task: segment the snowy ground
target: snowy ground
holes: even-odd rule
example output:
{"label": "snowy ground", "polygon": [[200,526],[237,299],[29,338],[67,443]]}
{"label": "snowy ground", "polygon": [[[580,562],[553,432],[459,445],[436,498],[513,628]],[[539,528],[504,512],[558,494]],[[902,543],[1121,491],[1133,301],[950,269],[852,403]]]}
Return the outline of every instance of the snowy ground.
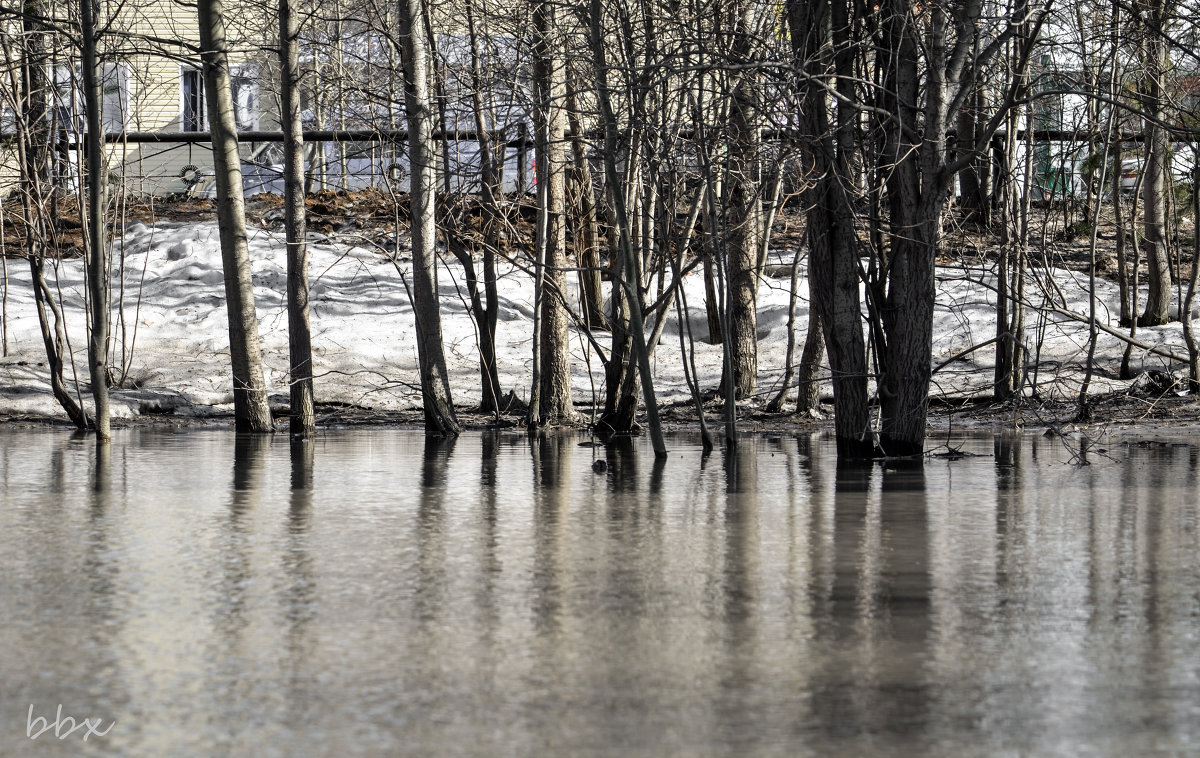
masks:
{"label": "snowy ground", "polygon": [[[113,247],[124,268],[114,271],[113,364],[122,385],[112,392],[115,417],[168,410],[181,415],[206,415],[233,411],[217,225],[213,223],[133,223]],[[417,408],[420,396],[413,388],[417,370],[412,311],[402,274],[408,274],[405,260],[398,267],[377,251],[325,241],[311,245],[312,323],[318,398],[387,411]],[[20,259],[7,261],[7,355],[0,360],[0,415],[61,416],[50,392],[27,266]],[[987,270],[960,268],[941,271],[934,339],[934,365],[996,334]],[[272,393],[286,399],[287,329],[284,299],[285,265],[281,233],[252,229],[251,252],[265,362]],[[533,292],[527,275],[505,267],[500,282],[499,357],[503,391],[527,397],[532,347]],[[456,405],[475,405],[479,398],[475,330],[466,308],[461,268],[451,260],[439,270],[444,335]],[[1038,376],[1049,391],[1072,394],[1077,388],[1087,333],[1086,324],[1030,312],[1027,323],[1030,346],[1043,362]],[[787,342],[788,278],[764,278],[759,294],[760,397],[769,398],[781,377]],[[66,260],[47,273],[63,300],[81,393],[87,394],[81,260]],[[701,277],[697,272],[684,280],[702,385],[714,388],[720,376],[721,348],[701,341],[707,334]],[[952,394],[990,391],[992,350],[985,347],[935,375],[936,391]],[[677,323],[673,312],[654,360],[656,391],[665,402],[686,399]],[[577,401],[603,396],[603,365],[576,332],[572,334],[572,370]],[[1086,282],[1077,275],[1057,270],[1053,275],[1075,312],[1087,312]],[[1140,331],[1139,338],[1184,352],[1180,324]],[[1098,353],[1102,370],[1113,374],[1123,346],[1113,337],[1101,336]],[[796,307],[797,341],[801,341],[808,322],[808,292],[803,286]],[[1101,283],[1101,318],[1116,326],[1105,304],[1117,302],[1115,286]],[[1139,366],[1162,369],[1164,359],[1138,352]],[[1121,384],[1101,376],[1097,390]],[[775,262],[790,262],[792,253],[783,251]]]}

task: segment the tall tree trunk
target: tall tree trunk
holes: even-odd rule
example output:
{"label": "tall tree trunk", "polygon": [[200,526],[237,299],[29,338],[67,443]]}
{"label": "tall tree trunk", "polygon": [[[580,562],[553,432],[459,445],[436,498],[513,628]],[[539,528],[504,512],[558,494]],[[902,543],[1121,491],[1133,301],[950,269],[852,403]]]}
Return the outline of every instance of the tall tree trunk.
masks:
{"label": "tall tree trunk", "polygon": [[236,430],[246,432],[271,432],[273,428],[262,364],[249,256],[234,104],[232,96],[224,18],[226,14],[222,0],[198,0],[198,20],[214,165],[233,381]]}
{"label": "tall tree trunk", "polygon": [[[1019,396],[1026,378],[1025,371],[1024,321],[1025,311],[1023,292],[1029,236],[1029,214],[1032,191],[1021,192],[1018,187],[1033,188],[1033,160],[1023,160],[1021,181],[1017,182],[1015,164],[1020,115],[1014,110],[1008,114],[1004,153],[1002,158],[1003,176],[999,183],[1003,199],[1000,253],[997,269],[996,350],[994,373],[994,397],[1002,401]],[[1033,156],[1033,110],[1027,106],[1024,116],[1026,122],[1024,152],[1026,156]],[[1028,73],[1023,71],[1019,78],[1019,92],[1028,92]]]}
{"label": "tall tree trunk", "polygon": [[[628,324],[632,348],[632,358],[637,361],[638,374],[645,404],[652,445],[657,458],[665,458],[667,454],[661,428],[645,336],[640,292],[641,282],[631,236],[631,227],[624,198],[617,180],[616,157],[618,153],[618,126],[606,78],[608,69],[601,0],[589,0],[589,41],[593,63],[597,72],[597,96],[604,132],[605,149],[604,156],[606,180],[611,189],[612,209],[618,236],[618,256],[623,267],[614,277],[620,284],[628,311]],[[619,364],[615,348],[609,362]],[[618,335],[614,322],[614,346]]]}
{"label": "tall tree trunk", "polygon": [[[760,154],[761,85],[750,67],[737,74],[731,105],[730,126],[734,133],[732,144],[728,187],[732,225],[727,255],[728,313],[732,377],[736,396],[743,399],[752,395],[756,387],[758,366],[757,337],[757,297],[759,252],[763,233]],[[753,19],[761,11],[748,2],[738,2],[733,10],[735,64],[745,64],[753,57],[752,44]]]}
{"label": "tall tree trunk", "polygon": [[47,212],[57,203],[50,175],[51,146],[54,136],[51,132],[47,95],[50,84],[47,74],[46,28],[41,20],[46,16],[40,0],[27,0],[23,5],[20,41],[20,116],[17,120],[17,158],[22,186],[20,194],[23,224],[25,228],[25,253],[30,269],[39,327],[46,355],[52,393],[72,423],[80,430],[90,428],[92,421],[70,392],[64,380],[65,334],[62,313],[45,278],[45,260],[52,230]]}
{"label": "tall tree trunk", "polygon": [[814,415],[820,408],[820,395],[819,372],[825,352],[825,344],[823,328],[820,313],[815,308],[810,310],[810,317],[804,346],[796,378],[798,391],[796,410],[798,414]]}
{"label": "tall tree trunk", "polygon": [[87,289],[90,317],[88,336],[88,362],[96,435],[101,442],[109,441],[111,434],[107,363],[109,338],[107,233],[105,221],[107,202],[102,109],[103,99],[100,65],[97,49],[97,11],[95,0],[80,0],[80,17],[82,48],[81,63],[86,121],[86,165],[87,195],[86,254]]}
{"label": "tall tree trunk", "polygon": [[[986,189],[988,163],[985,155],[980,159],[972,161],[959,172],[959,203],[964,222],[976,228],[986,228],[991,224]],[[958,118],[957,146],[959,151],[966,152],[973,151],[979,127],[985,115],[983,111],[984,96],[983,87],[978,87],[969,95],[970,106],[961,111]]]}
{"label": "tall tree trunk", "polygon": [[483,240],[481,245],[483,278],[481,287],[472,252],[457,239],[457,227],[448,227],[446,234],[448,245],[464,269],[471,306],[479,336],[480,385],[481,391],[480,413],[498,413],[501,409],[501,394],[495,344],[498,316],[498,294],[496,274],[496,258],[499,252],[502,215],[499,202],[502,194],[499,166],[503,163],[505,149],[502,138],[498,150],[491,130],[495,122],[495,103],[483,101],[487,86],[484,80],[482,68],[483,60],[473,1],[467,3],[465,9],[470,45],[471,100],[480,158],[480,208]]}
{"label": "tall tree trunk", "polygon": [[600,257],[600,233],[593,177],[584,140],[583,129],[575,86],[568,81],[567,88],[567,112],[573,156],[573,173],[577,190],[578,226],[576,232],[578,261],[580,268],[580,306],[587,328],[595,330],[608,329],[608,320],[603,308],[603,288]]}
{"label": "tall tree trunk", "polygon": [[[933,10],[929,35],[929,80],[921,81],[921,51],[913,26],[908,0],[897,0],[883,5],[885,45],[891,62],[885,81],[885,108],[895,115],[886,123],[882,161],[888,176],[886,184],[889,207],[889,242],[887,288],[882,310],[882,323],[885,340],[878,344],[881,420],[880,447],[887,456],[919,456],[924,450],[932,349],[932,320],[935,292],[935,256],[940,230],[941,199],[937,182],[939,164],[945,150],[946,84],[937,78],[945,57],[945,26],[939,22],[942,10]],[[918,143],[912,133],[919,121],[918,110],[924,83],[926,140]]]}
{"label": "tall tree trunk", "polygon": [[[886,174],[889,243],[886,260],[872,284],[876,304],[882,301],[881,334],[877,335],[881,421],[880,446],[885,455],[916,456],[923,453],[931,375],[933,309],[935,294],[935,265],[946,198],[955,169],[974,159],[974,154],[951,157],[947,143],[948,128],[972,85],[972,77],[982,78],[987,61],[974,55],[981,35],[990,34],[979,26],[980,3],[962,7],[924,6],[914,0],[885,0],[880,9],[883,47],[888,64],[879,100],[881,111],[890,115],[879,122],[884,136],[879,166]],[[1041,12],[1020,43],[1015,70],[1024,70],[1045,13]],[[1002,34],[1015,37],[1029,9],[1019,4]],[[1010,92],[991,122],[998,125],[1014,100]],[[978,134],[976,145],[981,147],[991,135]]]}
{"label": "tall tree trunk", "polygon": [[1113,175],[1110,179],[1113,208],[1115,236],[1115,253],[1117,269],[1117,280],[1120,304],[1119,309],[1119,325],[1124,326],[1131,324],[1134,318],[1133,312],[1126,240],[1126,227],[1121,186],[1122,143],[1119,128],[1112,144],[1113,166]]}
{"label": "tall tree trunk", "polygon": [[460,430],[451,398],[443,346],[437,283],[437,247],[435,217],[436,195],[436,151],[433,134],[433,119],[427,46],[426,14],[421,0],[399,0],[399,27],[405,82],[405,98],[411,166],[410,195],[414,313],[416,322],[420,380],[426,431],[433,434],[456,435]]}
{"label": "tall tree trunk", "polygon": [[553,4],[547,0],[538,0],[534,10],[534,78],[537,97],[534,110],[536,138],[539,211],[538,231],[542,236],[537,247],[543,254],[540,343],[537,379],[540,383],[536,406],[530,408],[530,423],[534,426],[571,423],[575,416],[571,397],[568,316],[564,299],[566,292],[566,158],[565,67],[559,51],[564,43],[560,37]]}
{"label": "tall tree trunk", "polygon": [[[801,84],[804,104],[800,120],[807,172],[818,179],[806,193],[812,305],[822,327],[833,381],[836,443],[840,459],[870,458],[874,453],[867,390],[867,366],[859,285],[860,244],[855,228],[853,198],[850,194],[856,186],[851,158],[857,150],[856,109],[846,106],[857,101],[852,82],[857,75],[847,5],[837,0],[831,3],[788,0],[788,17],[795,60],[806,75]],[[837,109],[836,133],[830,119],[828,83],[830,63],[837,75],[835,88],[844,98]],[[827,60],[831,41],[836,52],[832,61]]]}
{"label": "tall tree trunk", "polygon": [[103,89],[101,85],[100,58],[96,51],[97,11],[95,0],[79,0],[79,25],[82,57],[80,61],[83,77],[83,95],[86,124],[85,166],[88,183],[88,220],[85,225],[85,232],[90,324],[88,332],[88,371],[91,382],[91,396],[95,406],[96,437],[103,443],[113,437],[108,400],[108,245],[104,216],[108,203],[104,163]]}
{"label": "tall tree trunk", "polygon": [[[1195,223],[1193,227],[1192,243],[1193,255],[1185,298],[1180,309],[1184,335],[1189,357],[1189,389],[1193,394],[1200,391],[1200,348],[1194,330],[1194,321],[1191,314],[1200,281],[1200,262],[1197,258],[1196,251],[1200,251],[1200,223]],[[1194,219],[1200,219],[1200,177],[1200,161],[1193,166],[1192,177],[1193,187],[1191,208]],[[1197,146],[1194,142],[1192,148],[1194,156],[1200,156]]]}
{"label": "tall tree trunk", "polygon": [[315,420],[311,334],[309,318],[309,291],[307,258],[303,152],[303,127],[299,88],[302,77],[298,56],[299,40],[299,23],[292,0],[279,0],[279,53],[281,68],[281,120],[284,133],[285,173],[285,229],[287,252],[287,280],[290,376],[290,430],[293,435],[312,435],[315,431]]}
{"label": "tall tree trunk", "polygon": [[1165,209],[1167,201],[1166,173],[1169,165],[1167,134],[1162,125],[1166,116],[1164,85],[1167,64],[1163,40],[1164,0],[1148,0],[1147,5],[1147,26],[1144,30],[1146,89],[1143,106],[1146,112],[1145,125],[1146,156],[1143,168],[1142,185],[1144,205],[1144,227],[1145,249],[1148,266],[1148,292],[1144,311],[1139,320],[1142,326],[1166,324],[1169,318],[1171,293],[1171,273],[1165,226]]}

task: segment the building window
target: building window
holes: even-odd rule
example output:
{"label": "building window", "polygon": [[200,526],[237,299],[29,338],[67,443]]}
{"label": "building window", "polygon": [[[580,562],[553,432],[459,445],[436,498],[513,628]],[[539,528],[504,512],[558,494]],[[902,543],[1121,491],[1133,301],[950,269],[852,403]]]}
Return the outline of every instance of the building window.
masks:
{"label": "building window", "polygon": [[259,89],[257,73],[257,67],[252,65],[231,66],[230,72],[232,95],[235,111],[236,128],[240,131],[250,131],[257,130],[259,125]]}
{"label": "building window", "polygon": [[196,132],[207,131],[206,108],[203,77],[198,69],[184,68],[181,74],[181,131],[188,132]]}
{"label": "building window", "polygon": [[81,84],[78,80],[74,67],[67,65],[56,65],[53,72],[54,79],[53,102],[48,111],[52,119],[52,129],[56,131],[63,130],[77,132],[83,132],[83,124],[81,94]]}
{"label": "building window", "polygon": [[106,133],[122,133],[128,128],[130,111],[129,83],[130,79],[128,67],[118,63],[103,63],[101,69],[102,107],[101,122]]}
{"label": "building window", "polygon": [[[111,134],[124,132],[129,125],[129,87],[130,77],[128,67],[124,64],[107,62],[101,64],[100,78],[101,92],[101,124],[105,132]],[[73,66],[59,65],[54,68],[54,101],[51,111],[55,129],[64,129],[81,133],[85,131],[85,103],[81,73]]]}
{"label": "building window", "polygon": [[[235,113],[236,128],[240,131],[257,130],[259,123],[259,86],[257,78],[257,68],[250,64],[230,67],[230,80]],[[184,68],[181,74],[181,130],[187,132],[200,132],[209,130],[204,80],[200,69]]]}

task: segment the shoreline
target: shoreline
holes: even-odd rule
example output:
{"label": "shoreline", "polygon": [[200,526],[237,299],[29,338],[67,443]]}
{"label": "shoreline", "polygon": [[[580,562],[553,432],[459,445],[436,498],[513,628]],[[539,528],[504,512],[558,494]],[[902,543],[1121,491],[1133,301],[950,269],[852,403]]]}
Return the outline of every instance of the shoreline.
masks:
{"label": "shoreline", "polygon": [[[1127,392],[1112,392],[1092,398],[1093,418],[1085,422],[1075,420],[1076,402],[1063,400],[1039,401],[1024,397],[1019,403],[987,400],[953,402],[933,397],[927,423],[926,455],[943,444],[938,440],[966,436],[1035,432],[1096,442],[1105,439],[1200,444],[1200,403],[1190,396],[1139,397]],[[338,402],[317,403],[317,431],[364,428],[424,431],[423,413],[420,408],[388,411]],[[789,412],[768,413],[754,406],[742,408],[738,420],[738,435],[751,437],[833,432],[832,406],[823,402],[821,417],[801,417]],[[112,419],[113,429],[176,429],[181,430],[232,429],[233,413],[192,405],[167,413],[145,413]],[[522,414],[480,414],[470,406],[455,408],[464,432],[505,432],[528,433]],[[691,401],[660,406],[664,435],[699,435],[699,422]],[[35,414],[0,414],[0,429],[59,429],[81,434],[65,417]],[[588,436],[603,437],[592,424],[592,405],[576,405],[580,423],[547,427],[546,432],[572,432]],[[715,442],[721,445],[724,426],[719,400],[705,404],[705,418]],[[286,406],[274,408],[277,435],[288,435]],[[610,435],[616,438],[645,436],[645,426],[630,434]]]}
{"label": "shoreline", "polygon": [[[1178,363],[1146,349],[1137,351],[1129,362],[1138,379],[1118,379],[1126,343],[1104,332],[1098,336],[1092,380],[1092,418],[1086,423],[1075,423],[1077,394],[1086,374],[1081,347],[1088,342],[1088,324],[1063,315],[1056,301],[1036,318],[1036,360],[1023,398],[1015,404],[991,400],[995,356],[982,348],[996,329],[988,269],[976,258],[941,261],[934,324],[934,374],[927,435],[931,445],[948,432],[994,433],[1014,429],[1044,429],[1097,436],[1115,432],[1177,437],[1200,425],[1200,403],[1178,392],[1185,386]],[[113,305],[113,427],[232,427],[227,323],[216,225],[209,221],[152,220],[129,222],[113,249],[123,263],[122,294]],[[406,262],[337,235],[310,242],[310,306],[319,426],[326,428],[361,426],[423,428],[413,310],[402,280]],[[758,304],[759,394],[739,405],[739,434],[785,434],[832,430],[831,383],[828,367],[821,371],[822,413],[813,418],[763,412],[784,374],[789,342],[802,340],[810,313],[806,279],[793,302],[786,281],[768,276],[761,281]],[[8,352],[0,364],[0,425],[71,427],[52,396],[28,272],[18,267],[9,272],[10,303],[5,322]],[[717,342],[700,339],[708,325],[702,276],[684,277],[687,310],[667,320],[655,353],[654,384],[667,434],[697,434],[699,425],[682,363],[686,353],[701,387],[717,387],[723,370],[723,350]],[[279,433],[287,433],[288,338],[280,235],[268,229],[253,229],[249,239],[265,377]],[[520,407],[498,419],[473,412],[479,397],[477,330],[463,299],[460,270],[443,258],[439,291],[450,390],[465,429],[524,429]],[[529,279],[514,265],[498,271],[496,358],[501,394],[520,399],[527,390],[535,300]],[[64,258],[52,268],[61,303],[73,393],[85,393],[83,346],[86,342],[82,261]],[[572,389],[581,418],[575,429],[588,434],[604,382],[602,354],[575,330],[570,340]],[[1182,324],[1140,329],[1139,336],[1155,346],[1179,349]],[[705,415],[718,441],[723,433],[722,402],[706,390]],[[1054,268],[1042,273],[1071,293],[1075,270]],[[1103,304],[1117,295],[1109,282],[1096,295]],[[772,250],[772,263],[791,260],[789,249]],[[1088,303],[1076,297],[1064,306],[1083,313]],[[569,280],[569,297],[579,295]]]}

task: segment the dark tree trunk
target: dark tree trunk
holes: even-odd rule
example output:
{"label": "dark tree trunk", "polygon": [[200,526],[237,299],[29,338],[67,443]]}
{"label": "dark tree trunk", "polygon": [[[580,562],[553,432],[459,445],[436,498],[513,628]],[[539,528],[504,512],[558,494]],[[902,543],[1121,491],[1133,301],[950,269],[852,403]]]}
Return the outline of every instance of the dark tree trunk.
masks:
{"label": "dark tree trunk", "polygon": [[45,279],[44,263],[52,229],[44,209],[56,206],[55,192],[50,179],[51,146],[53,138],[47,104],[48,80],[47,73],[46,28],[40,20],[45,15],[42,4],[36,0],[29,0],[23,4],[21,44],[21,118],[17,119],[17,158],[23,190],[20,194],[25,236],[25,254],[29,263],[39,327],[46,355],[52,393],[72,423],[81,431],[90,428],[92,421],[69,391],[64,379],[64,366],[66,343],[62,314]]}
{"label": "dark tree trunk", "polygon": [[[757,293],[760,249],[763,231],[760,164],[761,140],[759,133],[761,87],[757,78],[748,70],[740,74],[732,97],[730,127],[733,131],[728,189],[731,213],[727,254],[728,321],[730,361],[736,398],[752,396],[756,386],[758,366],[757,339]],[[735,64],[745,64],[752,56],[751,28],[756,10],[748,3],[739,3],[733,11]]]}
{"label": "dark tree trunk", "polygon": [[[603,123],[605,147],[604,156],[606,180],[611,190],[612,209],[618,236],[618,254],[622,267],[613,278],[620,283],[628,307],[632,354],[637,366],[639,379],[645,403],[651,441],[657,458],[665,458],[667,454],[662,434],[645,336],[640,296],[641,282],[632,241],[629,218],[617,179],[616,156],[618,152],[618,125],[606,79],[608,69],[602,7],[600,0],[590,0],[588,24],[589,39],[594,67],[600,74],[597,81],[597,98]],[[615,349],[611,360],[616,361]],[[614,327],[614,340],[618,337]]]}
{"label": "dark tree trunk", "polygon": [[[987,229],[991,223],[990,208],[988,200],[989,163],[986,151],[977,159],[972,161],[959,172],[959,202],[963,218],[966,223],[980,229]],[[984,118],[983,88],[977,88],[970,96],[971,108],[965,108],[958,116],[958,151],[965,152],[973,151],[978,135],[980,123]]]}
{"label": "dark tree trunk", "polygon": [[109,337],[108,297],[109,283],[105,216],[107,201],[102,110],[103,100],[100,65],[97,50],[97,8],[94,0],[80,0],[80,23],[82,46],[81,64],[86,116],[86,174],[87,186],[86,257],[87,288],[90,317],[88,352],[89,372],[94,409],[95,430],[100,441],[107,442],[111,436],[107,357]]}
{"label": "dark tree trunk", "polygon": [[[713,251],[713,246],[710,241],[704,244],[707,249],[703,266],[705,290],[705,305],[708,329],[708,342],[715,345],[722,344],[724,339],[721,323],[722,319],[719,305],[718,284],[716,280],[716,267],[713,262],[713,255],[720,254]],[[705,212],[702,216],[702,223],[706,223],[710,215]],[[705,236],[709,241],[713,238],[713,233],[706,231]]]}
{"label": "dark tree trunk", "polygon": [[[935,291],[935,255],[939,236],[942,201],[937,180],[944,149],[944,91],[937,80],[925,82],[927,140],[918,144],[913,139],[922,88],[920,50],[906,0],[883,4],[886,47],[890,63],[885,84],[885,108],[895,116],[886,122],[882,161],[888,176],[886,186],[889,206],[889,244],[887,289],[881,315],[885,340],[878,345],[881,418],[880,448],[888,456],[913,456],[924,452],[932,349],[932,321]],[[945,29],[935,26],[928,36],[936,48],[929,51],[931,69],[942,62]]]}
{"label": "dark tree trunk", "polygon": [[[856,74],[847,9],[842,3],[809,2],[805,0],[789,0],[788,11],[794,57],[807,76],[801,85],[805,101],[800,123],[807,147],[803,155],[812,176],[819,177],[806,194],[809,207],[807,225],[810,248],[810,290],[813,294],[812,306],[822,326],[833,382],[836,439],[839,459],[870,458],[874,453],[867,390],[867,367],[859,285],[860,243],[855,229],[853,199],[849,194],[856,186],[851,160],[857,149],[855,108],[845,106],[857,97],[851,83]],[[848,90],[851,97],[838,105],[836,131],[829,118],[829,95],[825,86],[831,63],[838,76],[836,86],[843,97]],[[831,41],[838,51],[831,62],[825,58]]]}
{"label": "dark tree trunk", "polygon": [[798,414],[812,415],[820,409],[820,391],[819,376],[820,368],[825,352],[825,344],[822,320],[818,311],[814,308],[810,313],[809,325],[796,379],[798,389],[796,410]]}
{"label": "dark tree trunk", "polygon": [[579,116],[576,89],[568,82],[567,112],[571,136],[573,167],[577,198],[577,212],[576,246],[580,271],[580,306],[585,323],[589,329],[602,330],[609,328],[603,302],[603,287],[600,254],[600,231],[593,177],[583,136],[583,126]]}
{"label": "dark tree trunk", "polygon": [[530,423],[535,426],[571,423],[575,417],[571,396],[568,317],[564,296],[566,292],[566,120],[564,111],[565,71],[559,52],[562,41],[558,36],[554,5],[541,0],[534,10],[534,75],[538,101],[534,110],[537,134],[537,164],[539,199],[538,248],[543,252],[544,268],[541,278],[541,322],[536,402],[530,410]]}
{"label": "dark tree trunk", "polygon": [[92,429],[92,421],[70,392],[64,378],[63,358],[66,347],[65,333],[61,311],[53,298],[53,293],[44,276],[44,254],[40,251],[35,255],[30,255],[29,260],[36,307],[38,313],[40,330],[46,352],[52,392],[72,423],[80,430]]}
{"label": "dark tree trunk", "polygon": [[299,88],[302,75],[298,59],[299,37],[299,23],[291,0],[279,0],[278,10],[280,31],[279,50],[281,69],[281,120],[284,133],[285,173],[285,229],[287,253],[287,284],[290,370],[290,432],[294,435],[312,435],[315,431],[315,419],[307,260],[303,151],[303,127]]}

